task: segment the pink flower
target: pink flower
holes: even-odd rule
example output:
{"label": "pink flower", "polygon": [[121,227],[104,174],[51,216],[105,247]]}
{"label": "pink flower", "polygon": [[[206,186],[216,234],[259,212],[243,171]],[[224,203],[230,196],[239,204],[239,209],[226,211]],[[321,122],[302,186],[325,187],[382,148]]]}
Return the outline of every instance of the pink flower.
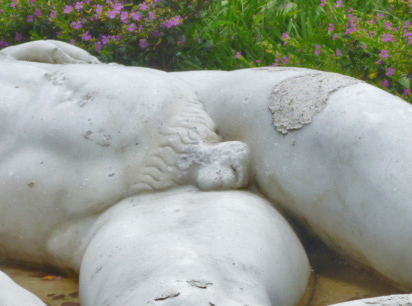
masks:
{"label": "pink flower", "polygon": [[147,11],[148,10],[148,6],[146,2],[144,2],[140,4],[140,9],[143,11]]}
{"label": "pink flower", "polygon": [[73,7],[69,5],[65,6],[65,7],[63,11],[63,13],[71,13],[73,9]]}
{"label": "pink flower", "polygon": [[50,17],[50,21],[57,17],[57,11],[53,10],[52,12],[51,10]]}
{"label": "pink flower", "polygon": [[101,14],[103,11],[103,6],[99,4],[98,4],[96,8],[96,12],[97,14]]}
{"label": "pink flower", "polygon": [[390,87],[390,85],[389,81],[385,79],[385,80],[382,81],[382,86],[386,88],[389,87]]}
{"label": "pink flower", "polygon": [[135,20],[137,21],[141,19],[142,15],[139,11],[136,11],[132,13],[132,17],[134,21]]}
{"label": "pink flower", "polygon": [[95,46],[95,50],[100,53],[100,52],[102,49],[102,43],[100,42],[96,42]]}
{"label": "pink flower", "polygon": [[406,97],[407,96],[410,94],[410,89],[405,89],[403,93]]}
{"label": "pink flower", "polygon": [[388,50],[381,50],[380,56],[384,59],[389,58],[390,55],[390,51]]}
{"label": "pink flower", "polygon": [[241,52],[237,52],[236,54],[236,58],[239,59],[242,55],[242,53]]}
{"label": "pink flower", "polygon": [[13,0],[13,3],[10,5],[14,8],[18,7],[17,6],[17,0]]}
{"label": "pink flower", "polygon": [[9,42],[8,44],[7,40],[3,39],[0,41],[0,49],[5,47],[9,46]]}
{"label": "pink flower", "polygon": [[128,27],[128,31],[132,32],[136,30],[136,25],[137,24],[133,23]]}
{"label": "pink flower", "polygon": [[148,39],[140,39],[139,42],[140,47],[143,48],[147,48],[149,45],[148,41],[146,40]]}
{"label": "pink flower", "polygon": [[335,40],[339,37],[337,36],[339,35],[335,34],[334,33],[333,40]]}
{"label": "pink flower", "polygon": [[391,76],[394,75],[396,70],[394,68],[390,67],[389,66],[387,73],[386,74],[387,76]]}
{"label": "pink flower", "polygon": [[377,21],[380,21],[380,19],[385,17],[386,16],[382,13],[383,14],[379,13],[377,15]]}
{"label": "pink flower", "polygon": [[2,9],[0,9],[0,14],[4,14],[4,10]]}
{"label": "pink flower", "polygon": [[340,49],[337,49],[336,52],[337,57],[338,56],[342,56],[343,55]]}
{"label": "pink flower", "polygon": [[29,2],[30,4],[34,4],[35,2],[35,0],[30,0]]}
{"label": "pink flower", "polygon": [[[182,21],[183,20],[181,16],[176,16],[171,19],[166,21],[161,24],[161,27],[172,28],[172,27],[180,25]],[[232,36],[233,38],[231,39],[234,39],[234,37]]]}
{"label": "pink flower", "polygon": [[262,60],[260,59],[254,61],[257,63],[262,63]]}
{"label": "pink flower", "polygon": [[331,23],[329,26],[329,31],[332,32],[335,30],[335,25]]}
{"label": "pink flower", "polygon": [[186,37],[187,36],[183,35],[180,37],[179,44],[183,46],[186,42]]}
{"label": "pink flower", "polygon": [[69,42],[71,43],[69,44],[76,45],[76,43],[75,39],[73,39]]}
{"label": "pink flower", "polygon": [[75,8],[79,11],[81,11],[82,10],[84,5],[83,2],[78,2],[75,4]]}
{"label": "pink flower", "polygon": [[318,55],[322,54],[321,53],[322,48],[319,44],[318,46],[317,44],[315,54]]}
{"label": "pink flower", "polygon": [[377,64],[380,65],[382,65],[383,61],[382,63],[382,60],[378,60]]}
{"label": "pink flower", "polygon": [[155,11],[151,11],[149,14],[150,19],[155,20],[157,18],[155,14]]}
{"label": "pink flower", "polygon": [[122,10],[124,6],[120,3],[115,3],[113,6],[114,10],[119,11],[121,11]]}
{"label": "pink flower", "polygon": [[375,31],[370,31],[369,34],[371,37],[375,37]]}
{"label": "pink flower", "polygon": [[122,22],[126,24],[129,23],[129,13],[125,11],[121,13],[121,20],[124,21]]}
{"label": "pink flower", "polygon": [[84,33],[82,37],[83,40],[88,41],[92,38],[92,37],[89,32],[90,31],[88,31]]}
{"label": "pink flower", "polygon": [[116,16],[118,12],[116,11],[108,11],[107,13],[109,18],[112,19],[116,18]]}
{"label": "pink flower", "polygon": [[285,65],[289,64],[289,60],[285,55],[283,58],[283,64]]}
{"label": "pink flower", "polygon": [[385,27],[388,31],[392,29],[392,27],[393,27],[391,22],[390,21],[386,21],[385,23]]}
{"label": "pink flower", "polygon": [[36,9],[35,11],[35,15],[39,17],[43,16],[42,15],[42,11],[40,9]]}
{"label": "pink flower", "polygon": [[19,41],[23,40],[23,34],[19,32],[16,32],[16,40]]}
{"label": "pink flower", "polygon": [[392,34],[390,33],[386,33],[388,34],[384,34],[383,37],[383,41],[386,42],[393,41],[394,39]]}
{"label": "pink flower", "polygon": [[106,45],[107,44],[109,43],[110,39],[110,37],[108,36],[103,35],[101,40],[102,44]]}
{"label": "pink flower", "polygon": [[289,32],[286,32],[282,34],[283,39],[285,40],[289,40],[290,38],[289,34],[287,33]]}
{"label": "pink flower", "polygon": [[74,22],[74,20],[71,24],[73,28],[77,30],[81,28],[82,28],[82,23],[80,22]]}
{"label": "pink flower", "polygon": [[27,20],[29,23],[35,22],[34,21],[34,16],[32,15],[28,15]]}
{"label": "pink flower", "polygon": [[324,6],[327,4],[327,0],[321,0],[321,4],[319,5]]}
{"label": "pink flower", "polygon": [[338,0],[336,3],[336,8],[341,7],[345,7],[344,3],[343,5],[343,0]]}

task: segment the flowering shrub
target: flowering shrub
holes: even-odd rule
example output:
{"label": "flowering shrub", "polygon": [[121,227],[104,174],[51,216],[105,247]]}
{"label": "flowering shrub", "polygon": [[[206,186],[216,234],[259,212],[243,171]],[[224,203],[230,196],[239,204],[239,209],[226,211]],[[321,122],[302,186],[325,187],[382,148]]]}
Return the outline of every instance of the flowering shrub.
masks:
{"label": "flowering shrub", "polygon": [[179,50],[187,42],[183,34],[185,26],[197,18],[198,12],[206,7],[206,2],[198,0],[142,0],[138,1],[116,0],[112,1],[108,0],[58,1],[48,0],[2,0],[0,12],[0,48],[19,43],[39,39],[56,39],[66,41],[85,49],[94,54],[104,61],[113,61],[135,65],[145,65],[168,69],[172,68],[179,55]]}
{"label": "flowering shrub", "polygon": [[182,68],[232,69],[265,66],[298,66],[336,72],[357,77],[400,96],[412,103],[411,87],[412,69],[412,28],[411,24],[412,0],[390,0],[386,1],[364,0],[279,0],[275,1],[261,0],[252,1],[246,0],[213,1],[211,9],[214,13],[188,29],[187,37],[197,38],[202,43],[195,48],[185,50]]}
{"label": "flowering shrub", "polygon": [[357,77],[398,95],[411,102],[412,56],[412,28],[411,24],[412,0],[390,0],[386,1],[364,0],[212,0],[141,0],[137,1],[117,0],[2,0],[0,11],[0,47],[36,39],[58,39],[73,43],[93,53],[106,62],[113,61],[134,65],[144,65],[168,70],[207,69],[232,69],[262,66],[298,66],[336,72]]}

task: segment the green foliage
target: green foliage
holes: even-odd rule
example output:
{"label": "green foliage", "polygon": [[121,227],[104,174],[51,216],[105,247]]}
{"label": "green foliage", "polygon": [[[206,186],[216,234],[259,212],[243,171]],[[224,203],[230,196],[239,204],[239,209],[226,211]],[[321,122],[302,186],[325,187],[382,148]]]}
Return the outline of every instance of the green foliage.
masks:
{"label": "green foliage", "polygon": [[412,10],[412,2],[408,0],[377,1],[373,0],[294,0],[217,0],[211,3],[211,14],[186,30],[186,37],[198,38],[201,44],[187,45],[183,53],[184,57],[179,64],[178,69],[220,69],[229,70],[262,66],[298,66],[336,72],[356,77],[394,93],[411,102],[412,98],[409,94],[412,75],[412,28],[409,22]]}
{"label": "green foliage", "polygon": [[412,68],[412,28],[409,21],[412,12],[412,0],[200,0],[119,0],[115,1],[105,0],[3,0],[0,12],[0,48],[13,44],[38,39],[57,39],[70,42],[96,55],[105,62],[113,61],[133,65],[148,66],[166,70],[221,69],[228,70],[264,66],[297,66],[336,72],[356,77],[383,88],[412,102],[411,88]]}
{"label": "green foliage", "polygon": [[166,69],[170,69],[178,59],[179,51],[186,40],[183,34],[185,26],[197,18],[197,12],[205,7],[205,1],[195,0],[160,0],[134,1],[120,0],[116,1],[96,0],[73,1],[47,0],[3,0],[0,12],[0,48],[13,44],[40,39],[57,39],[69,42],[87,50],[107,62],[113,61],[127,64],[148,66]]}

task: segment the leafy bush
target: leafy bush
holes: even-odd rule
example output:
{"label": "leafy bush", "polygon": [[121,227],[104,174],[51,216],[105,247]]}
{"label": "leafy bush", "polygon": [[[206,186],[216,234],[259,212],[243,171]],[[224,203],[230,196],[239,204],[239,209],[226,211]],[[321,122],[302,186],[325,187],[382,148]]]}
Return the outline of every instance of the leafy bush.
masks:
{"label": "leafy bush", "polygon": [[184,26],[196,19],[199,11],[206,7],[206,2],[199,0],[157,0],[135,1],[119,0],[115,1],[105,0],[64,1],[42,0],[2,0],[2,5],[0,11],[0,48],[18,43],[40,39],[57,39],[72,43],[96,55],[102,60],[108,62],[113,61],[135,65],[144,65],[166,69],[170,69],[178,59],[180,49],[187,39],[183,36]]}
{"label": "leafy bush", "polygon": [[210,9],[212,14],[187,30],[186,36],[191,38],[192,43],[197,38],[201,43],[194,45],[188,45],[183,52],[184,58],[180,64],[179,69],[223,69],[227,70],[263,66],[298,66],[336,72],[357,77],[400,96],[412,102],[412,98],[410,94],[412,73],[412,29],[410,21],[412,6],[412,0],[392,0],[386,1],[364,0],[297,0],[293,1],[281,0],[224,0],[212,2]]}

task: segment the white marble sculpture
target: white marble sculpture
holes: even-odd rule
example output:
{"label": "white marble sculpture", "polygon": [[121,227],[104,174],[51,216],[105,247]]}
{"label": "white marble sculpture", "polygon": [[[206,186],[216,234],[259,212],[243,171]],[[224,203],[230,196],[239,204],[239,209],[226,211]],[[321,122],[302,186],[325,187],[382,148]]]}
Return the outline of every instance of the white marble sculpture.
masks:
{"label": "white marble sculpture", "polygon": [[[371,86],[348,77],[306,69],[255,69],[230,72],[201,72],[167,73],[148,69],[101,63],[83,50],[61,42],[40,41],[3,49],[0,53],[0,176],[0,257],[53,266],[79,273],[82,306],[191,305],[221,306],[252,305],[292,306],[298,302],[305,289],[309,275],[309,264],[299,240],[281,215],[262,197],[240,189],[260,190],[266,198],[292,214],[333,248],[371,268],[404,288],[412,288],[412,254],[409,236],[412,231],[412,170],[408,169],[412,148],[412,107],[402,100]],[[17,295],[18,288],[7,277],[0,275],[0,306],[43,305],[38,299],[26,292]]]}

